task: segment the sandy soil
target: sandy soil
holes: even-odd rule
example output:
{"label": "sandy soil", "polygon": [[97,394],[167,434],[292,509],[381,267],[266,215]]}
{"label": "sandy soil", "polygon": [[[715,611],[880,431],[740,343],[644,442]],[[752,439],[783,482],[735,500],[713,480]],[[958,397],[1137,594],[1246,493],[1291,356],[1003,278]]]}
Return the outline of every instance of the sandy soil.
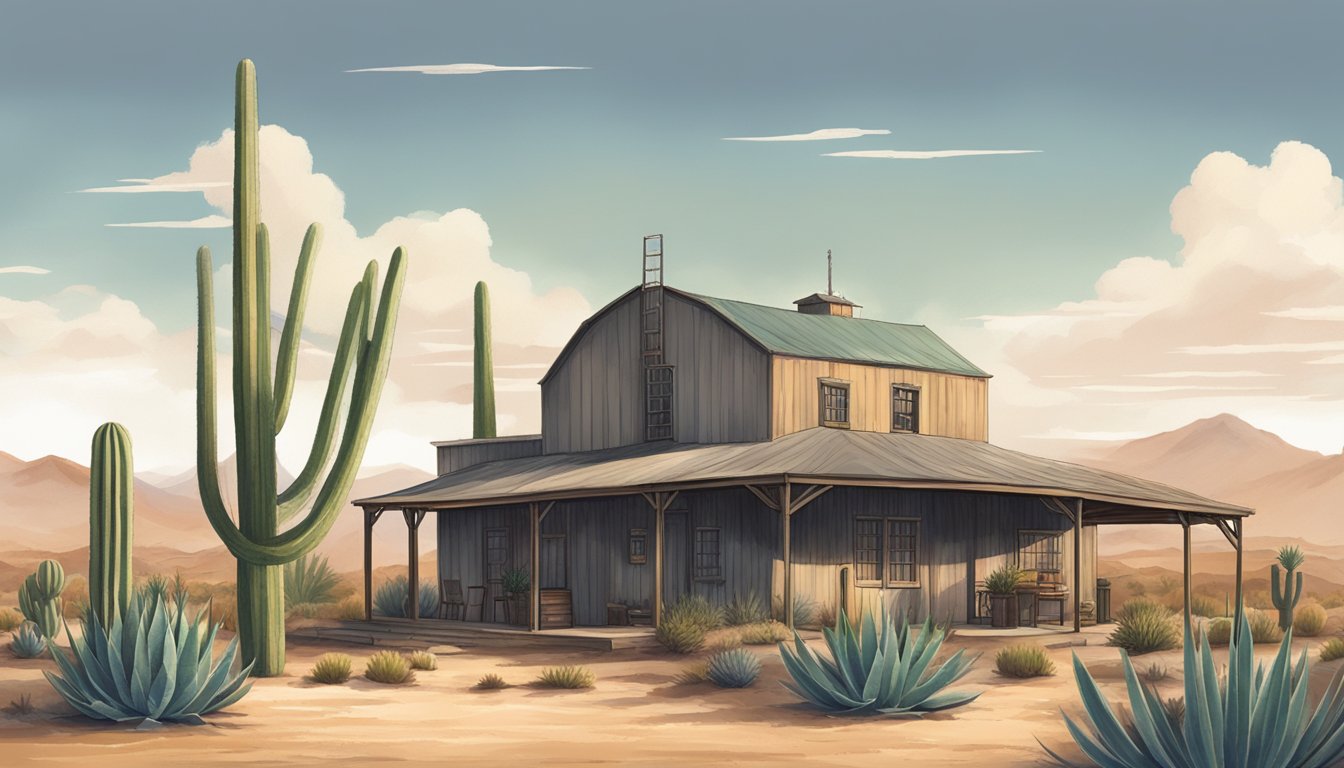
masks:
{"label": "sandy soil", "polygon": [[[760,680],[748,690],[721,690],[709,684],[678,684],[673,679],[689,660],[659,651],[626,651],[611,653],[501,652],[476,649],[440,657],[437,671],[419,672],[413,685],[392,688],[357,678],[344,685],[322,686],[304,680],[315,658],[329,649],[352,654],[358,671],[370,650],[357,646],[291,644],[287,677],[259,680],[249,695],[228,711],[211,716],[206,726],[171,726],[152,731],[89,721],[72,714],[41,676],[52,661],[18,660],[0,652],[0,707],[27,692],[38,711],[28,715],[0,714],[0,764],[127,767],[235,764],[290,766],[441,765],[505,765],[527,759],[555,766],[603,764],[776,766],[799,763],[827,766],[1035,766],[1047,764],[1037,738],[1068,755],[1077,756],[1059,718],[1059,707],[1076,712],[1077,700],[1068,660],[1075,649],[1116,700],[1120,697],[1118,651],[1100,645],[1104,637],[1092,633],[1088,647],[1049,650],[1058,668],[1056,676],[1023,681],[1002,678],[993,671],[992,655],[1004,640],[954,638],[949,646],[987,652],[961,686],[985,691],[972,705],[919,720],[831,718],[802,705],[778,683],[785,672],[774,648],[757,646],[764,662]],[[596,688],[584,691],[550,691],[527,685],[544,666],[566,663],[587,664],[598,676]],[[1179,651],[1141,656],[1141,669],[1154,663],[1168,667],[1171,676],[1159,686],[1177,696],[1181,685]],[[481,675],[494,671],[516,686],[493,693],[470,689]],[[1318,692],[1342,662],[1313,663]],[[1258,657],[1274,648],[1260,645]]]}

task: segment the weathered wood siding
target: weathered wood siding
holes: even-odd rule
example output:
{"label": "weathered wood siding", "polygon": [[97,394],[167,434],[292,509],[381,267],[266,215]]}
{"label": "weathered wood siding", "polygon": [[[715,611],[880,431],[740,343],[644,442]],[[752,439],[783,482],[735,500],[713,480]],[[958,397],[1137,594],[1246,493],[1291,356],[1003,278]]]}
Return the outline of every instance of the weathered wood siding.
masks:
{"label": "weathered wood siding", "polygon": [[[675,366],[673,418],[675,441],[691,443],[759,441],[770,438],[768,399],[769,356],[711,311],[668,293],[664,303],[665,362]],[[561,365],[542,387],[543,446],[546,453],[588,451],[644,442],[644,386],[640,339],[640,296],[636,293],[612,308],[585,331]]]}
{"label": "weathered wood siding", "polygon": [[771,439],[820,425],[819,402],[819,379],[828,378],[850,382],[850,429],[866,431],[888,432],[891,428],[891,388],[893,384],[912,385],[920,389],[919,431],[924,434],[980,440],[988,440],[988,379],[887,367],[777,356],[772,356]]}
{"label": "weathered wood siding", "polygon": [[436,444],[437,467],[439,475],[455,472],[482,463],[500,460],[536,456],[541,454],[541,439],[539,434],[513,437],[455,441]]}

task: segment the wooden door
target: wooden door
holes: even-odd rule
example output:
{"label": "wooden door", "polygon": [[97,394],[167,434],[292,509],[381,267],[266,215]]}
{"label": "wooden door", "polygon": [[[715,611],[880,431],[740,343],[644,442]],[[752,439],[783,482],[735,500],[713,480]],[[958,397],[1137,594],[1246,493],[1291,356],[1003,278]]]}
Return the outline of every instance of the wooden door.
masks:
{"label": "wooden door", "polygon": [[684,512],[674,512],[670,511],[665,514],[664,526],[665,540],[663,544],[664,554],[663,600],[665,605],[673,604],[690,591],[690,534],[688,514]]}
{"label": "wooden door", "polygon": [[501,621],[503,618],[496,618],[495,597],[504,597],[503,582],[503,573],[509,566],[509,540],[507,528],[491,528],[484,531],[484,544],[485,556],[483,561],[485,566],[484,581],[484,597],[483,616],[485,621]]}
{"label": "wooden door", "polygon": [[568,589],[567,539],[564,534],[552,534],[542,536],[540,544],[540,571],[541,575],[539,585],[540,589]]}

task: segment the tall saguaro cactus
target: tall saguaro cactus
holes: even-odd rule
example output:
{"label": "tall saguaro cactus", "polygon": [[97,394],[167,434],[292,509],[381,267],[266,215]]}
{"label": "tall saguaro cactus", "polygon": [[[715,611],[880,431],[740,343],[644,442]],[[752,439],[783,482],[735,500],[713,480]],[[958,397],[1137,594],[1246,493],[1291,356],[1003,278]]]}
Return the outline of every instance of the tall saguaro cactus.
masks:
{"label": "tall saguaro cactus", "polygon": [[474,294],[473,437],[478,439],[496,437],[496,418],[489,296],[487,284],[482,281],[476,284]]}
{"label": "tall saguaro cactus", "polygon": [[107,423],[98,428],[93,436],[90,484],[89,601],[103,627],[112,627],[114,615],[124,614],[129,602],[132,585],[133,489],[134,478],[130,435],[121,424]]}
{"label": "tall saguaro cactus", "polygon": [[[285,651],[283,576],[281,565],[313,550],[329,531],[346,500],[364,452],[388,367],[397,311],[404,282],[405,253],[396,248],[377,304],[374,300],[378,268],[371,260],[350,297],[311,452],[301,472],[288,488],[277,494],[276,436],[284,426],[292,395],[300,334],[312,264],[321,234],[317,224],[310,225],[300,252],[288,310],[281,335],[274,382],[270,365],[270,256],[267,229],[259,220],[258,129],[255,71],[251,60],[242,60],[237,67],[233,199],[233,386],[237,473],[237,525],[232,520],[221,498],[217,468],[212,262],[208,248],[198,250],[198,439],[197,472],[203,507],[214,529],[237,560],[238,627],[244,664],[253,663],[252,675],[271,676],[283,673]],[[352,366],[354,386],[333,466],[327,467]],[[318,489],[308,513],[281,533],[278,523],[298,513]]]}
{"label": "tall saguaro cactus", "polygon": [[[1291,628],[1294,618],[1294,612],[1302,594],[1303,574],[1297,570],[1305,560],[1302,550],[1295,546],[1286,546],[1280,549],[1277,558],[1279,562],[1271,566],[1271,599],[1279,614],[1278,625],[1285,631]],[[1280,571],[1280,564],[1285,570],[1281,586]]]}

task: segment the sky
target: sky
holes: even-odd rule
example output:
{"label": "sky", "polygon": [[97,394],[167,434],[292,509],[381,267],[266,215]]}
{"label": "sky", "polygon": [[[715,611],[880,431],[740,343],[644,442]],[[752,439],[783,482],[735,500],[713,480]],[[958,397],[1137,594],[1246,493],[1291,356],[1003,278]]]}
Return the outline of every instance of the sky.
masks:
{"label": "sky", "polygon": [[470,301],[476,279],[492,284],[502,432],[533,432],[539,423],[536,380],[581,319],[636,282],[641,235],[664,233],[670,285],[779,307],[825,286],[825,250],[835,253],[835,289],[862,304],[864,317],[928,324],[992,374],[991,439],[1015,448],[1046,451],[1061,441],[1138,437],[1228,410],[1307,448],[1338,453],[1344,438],[1344,203],[1331,160],[1344,152],[1344,105],[1337,93],[1337,38],[1344,12],[1336,3],[802,2],[369,3],[284,1],[203,5],[167,2],[7,4],[0,34],[0,197],[0,449],[30,459],[52,452],[85,461],[93,428],[112,418],[132,428],[140,467],[177,469],[193,462],[195,248],[207,244],[227,275],[233,67],[242,56],[256,61],[262,105],[263,216],[276,234],[276,308],[280,313],[304,226],[325,225],[296,410],[279,448],[287,464],[301,463],[344,299],[365,263],[406,245],[412,269],[395,361],[366,464],[433,464],[427,440],[470,436]]}

